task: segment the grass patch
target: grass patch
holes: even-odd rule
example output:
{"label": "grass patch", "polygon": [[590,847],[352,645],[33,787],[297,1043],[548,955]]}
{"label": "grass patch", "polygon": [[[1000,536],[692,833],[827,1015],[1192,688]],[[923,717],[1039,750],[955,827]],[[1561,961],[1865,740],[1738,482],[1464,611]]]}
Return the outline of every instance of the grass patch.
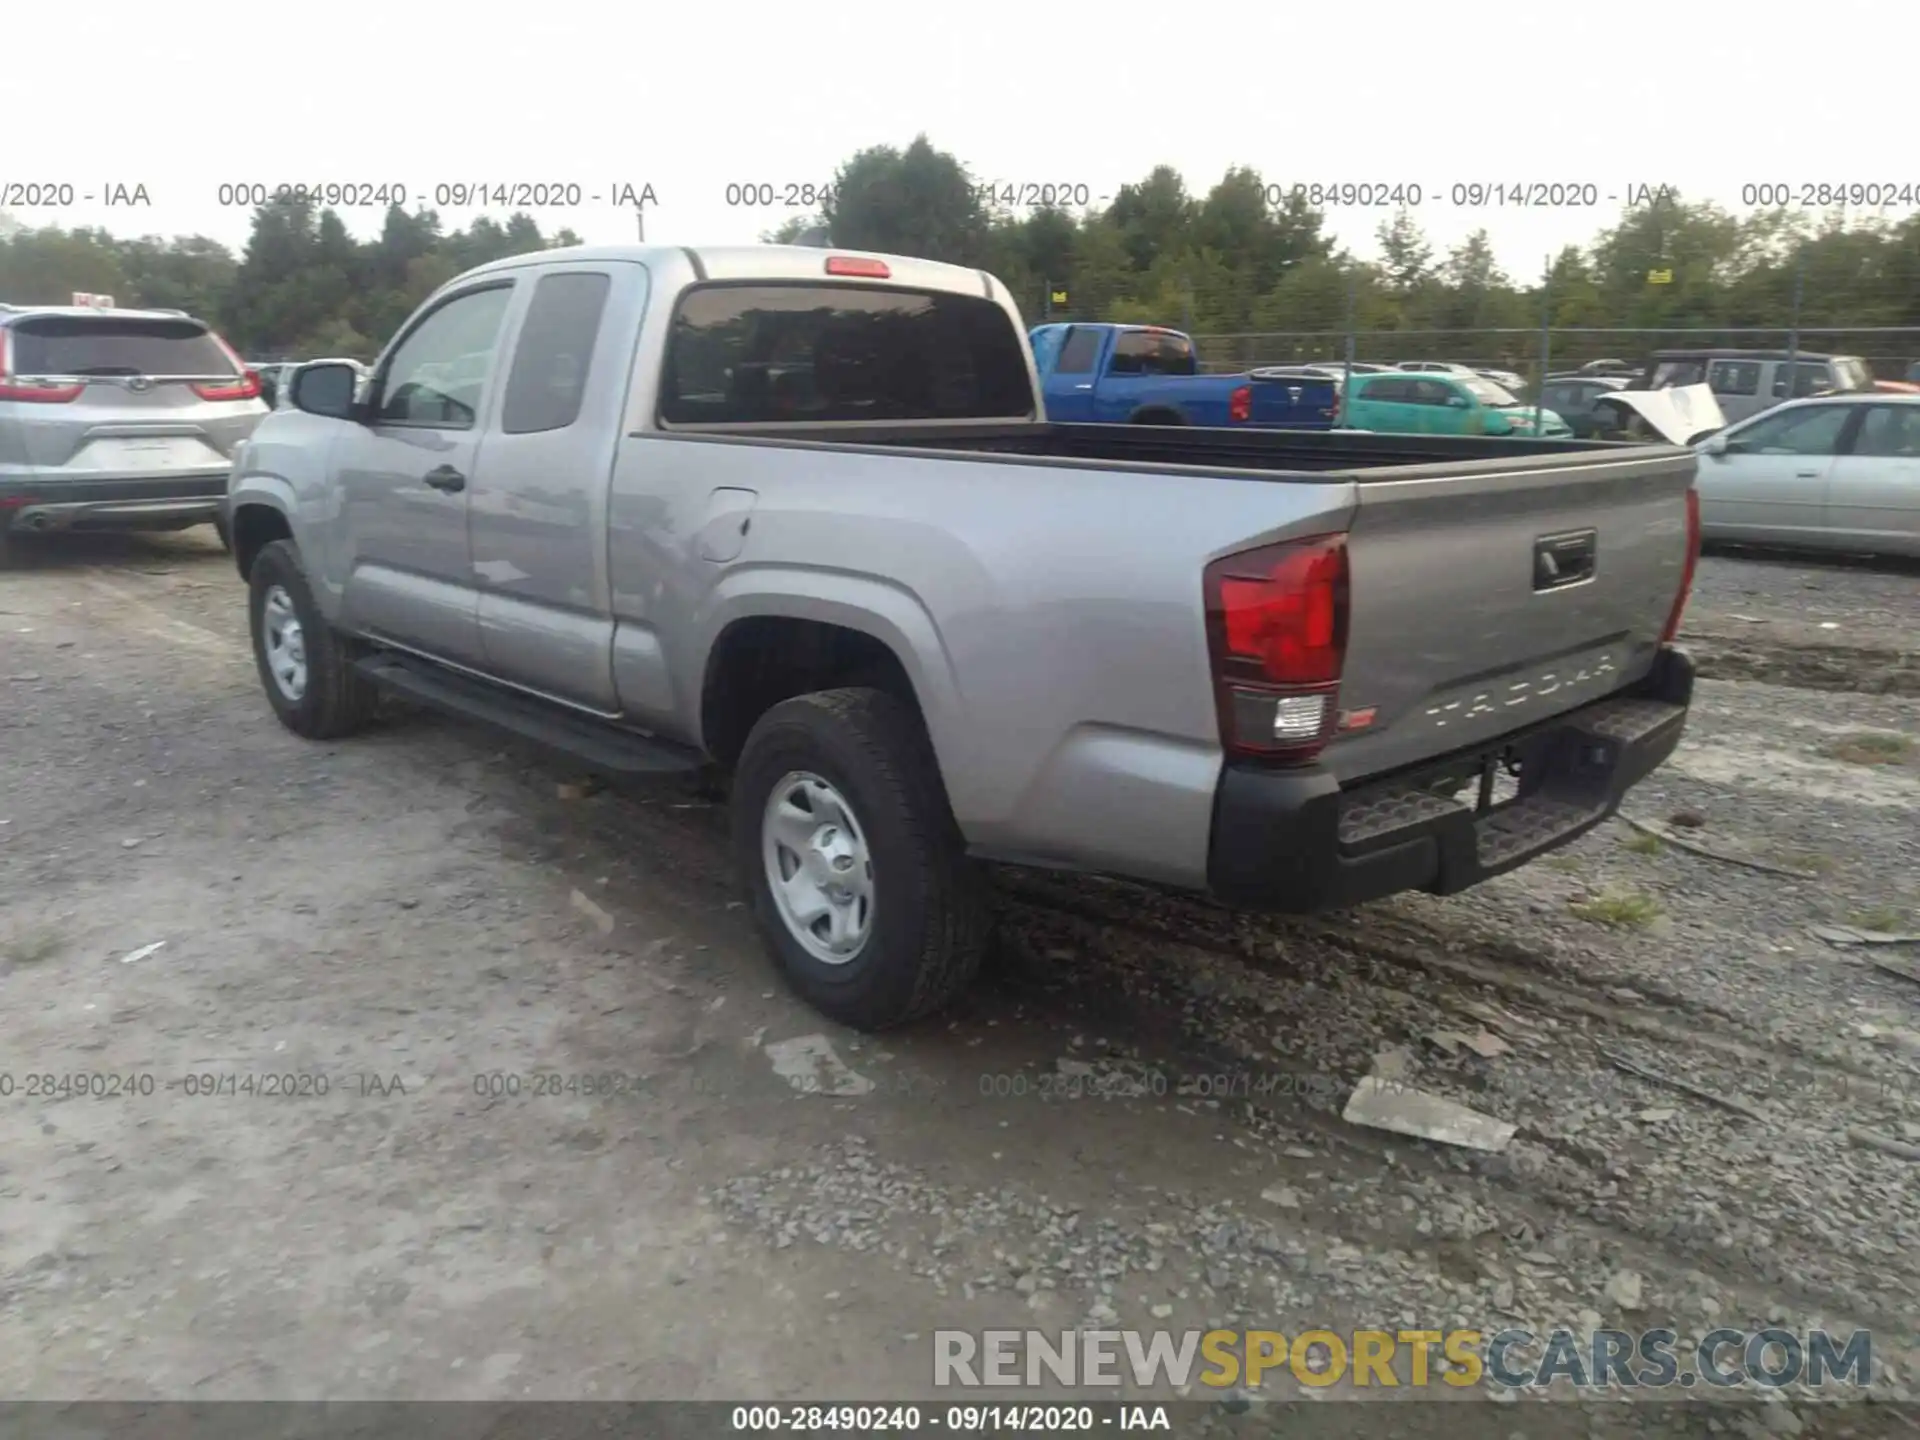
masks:
{"label": "grass patch", "polygon": [[1664,847],[1660,837],[1651,833],[1637,831],[1624,841],[1624,848],[1632,853],[1647,856],[1659,855]]}
{"label": "grass patch", "polygon": [[1617,892],[1570,903],[1570,911],[1579,918],[1613,928],[1638,929],[1649,925],[1662,915],[1661,907],[1650,897],[1633,892]]}
{"label": "grass patch", "polygon": [[1582,868],[1582,862],[1576,857],[1568,855],[1555,855],[1546,858],[1542,863],[1549,868],[1561,873],[1571,874],[1579,872]]}
{"label": "grass patch", "polygon": [[1909,928],[1909,917],[1905,912],[1889,906],[1878,906],[1855,912],[1849,916],[1848,923],[1859,929],[1884,933],[1902,933]]}
{"label": "grass patch", "polygon": [[1824,748],[1825,756],[1848,763],[1863,765],[1886,765],[1904,763],[1912,753],[1915,744],[1908,735],[1891,732],[1857,732],[1831,740]]}
{"label": "grass patch", "polygon": [[11,933],[4,941],[0,941],[0,957],[15,965],[25,966],[44,962],[56,957],[66,948],[67,942],[64,936],[48,927]]}

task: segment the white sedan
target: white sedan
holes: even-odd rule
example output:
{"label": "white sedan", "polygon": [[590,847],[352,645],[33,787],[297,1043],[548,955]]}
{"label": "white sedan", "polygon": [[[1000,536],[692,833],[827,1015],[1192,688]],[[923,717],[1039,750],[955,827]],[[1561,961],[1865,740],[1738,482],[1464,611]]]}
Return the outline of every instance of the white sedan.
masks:
{"label": "white sedan", "polygon": [[1696,445],[1703,540],[1808,547],[1859,553],[1920,556],[1920,396],[1866,393],[1790,401],[1718,433]]}

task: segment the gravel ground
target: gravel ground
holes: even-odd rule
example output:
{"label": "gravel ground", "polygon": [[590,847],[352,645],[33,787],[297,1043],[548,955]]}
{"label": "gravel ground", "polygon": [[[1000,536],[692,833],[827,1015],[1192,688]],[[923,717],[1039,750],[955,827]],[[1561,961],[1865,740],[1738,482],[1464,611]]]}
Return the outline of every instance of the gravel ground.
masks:
{"label": "gravel ground", "polygon": [[[573,794],[568,775],[465,725],[407,716],[344,745],[304,745],[272,723],[246,656],[240,590],[225,559],[192,537],[71,543],[0,579],[0,979],[14,1089],[0,1113],[0,1394],[43,1397],[894,1397],[931,1394],[931,1330],[992,1326],[1527,1327],[1872,1329],[1877,1397],[1906,1400],[1920,1354],[1910,1298],[1920,1277],[1920,1192],[1914,1162],[1849,1140],[1849,1126],[1920,1143],[1920,983],[1875,966],[1914,948],[1831,945],[1809,926],[1920,930],[1920,720],[1906,691],[1879,683],[1920,626],[1920,590],[1905,572],[1710,556],[1688,629],[1737,659],[1712,664],[1683,751],[1628,801],[1669,842],[1617,820],[1546,861],[1452,899],[1413,896],[1314,920],[1253,918],[1127,885],[1005,871],[1001,954],[976,991],[940,1022],[875,1040],[832,1029],[775,986],[727,880],[721,812],[691,791]],[[1369,1073],[1455,1099],[1519,1127],[1504,1154],[1450,1149],[1343,1122],[1345,1097]],[[1794,1394],[1710,1422],[1716,1433],[1879,1433],[1865,1411]],[[28,1097],[26,1075],[121,1076],[117,1098]],[[1572,1434],[1649,1433],[1645,1407],[1592,1404]],[[242,1090],[260,1075],[296,1076],[292,1098]],[[1780,660],[1827,637],[1825,669]]]}
{"label": "gravel ground", "polygon": [[1872,562],[1760,552],[1720,552],[1702,557],[1685,625],[1686,637],[1705,673],[1728,679],[1750,679],[1829,689],[1920,696],[1920,562],[1889,560]]}

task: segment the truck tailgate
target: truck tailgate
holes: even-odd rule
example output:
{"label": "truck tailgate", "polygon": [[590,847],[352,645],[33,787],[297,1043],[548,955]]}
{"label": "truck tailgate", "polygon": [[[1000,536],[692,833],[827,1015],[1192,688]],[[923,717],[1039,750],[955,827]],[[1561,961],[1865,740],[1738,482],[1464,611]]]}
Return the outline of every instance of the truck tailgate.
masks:
{"label": "truck tailgate", "polygon": [[1663,446],[1538,457],[1520,466],[1507,458],[1363,473],[1349,539],[1351,599],[1347,653],[1339,700],[1348,727],[1323,758],[1344,783],[1489,741],[1588,703],[1645,676],[1652,664],[1684,573],[1688,544],[1685,497],[1697,465],[1692,452]]}
{"label": "truck tailgate", "polygon": [[1265,374],[1255,371],[1249,375],[1251,412],[1247,422],[1257,426],[1295,428],[1330,428],[1337,417],[1338,391],[1333,380],[1286,374]]}

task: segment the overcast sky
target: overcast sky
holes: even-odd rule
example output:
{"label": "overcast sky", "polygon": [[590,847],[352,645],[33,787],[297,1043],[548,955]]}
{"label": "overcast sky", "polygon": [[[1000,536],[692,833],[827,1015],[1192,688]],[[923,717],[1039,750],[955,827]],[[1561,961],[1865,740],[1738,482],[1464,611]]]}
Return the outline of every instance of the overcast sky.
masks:
{"label": "overcast sky", "polygon": [[[66,7],[17,2],[6,13],[7,70],[0,206],[24,185],[73,186],[70,208],[10,206],[21,222],[102,225],[119,234],[200,232],[240,247],[250,211],[221,203],[222,184],[391,185],[430,205],[437,185],[578,184],[582,205],[534,212],[547,231],[567,224],[591,242],[633,239],[634,214],[610,203],[616,186],[653,187],[645,238],[674,243],[750,242],[792,211],[727,204],[727,185],[822,183],[857,148],[927,135],[985,181],[1080,186],[1096,201],[1160,163],[1175,165],[1201,194],[1234,163],[1255,166],[1269,182],[1421,188],[1418,217],[1439,246],[1485,225],[1506,268],[1529,279],[1558,245],[1589,240],[1638,187],[1667,185],[1741,209],[1743,186],[1856,183],[1912,192],[1920,183],[1911,83],[1920,8],[1895,0],[1788,9],[1692,0],[1444,5],[1400,0],[1252,5],[914,5],[646,6],[579,1],[541,6],[265,5],[213,10],[121,0]],[[1453,186],[1559,184],[1597,205],[1532,209],[1509,203],[1454,204]],[[1366,254],[1385,209],[1332,211],[1336,236]],[[114,184],[145,187],[150,207],[105,206]],[[377,206],[343,213],[359,235],[378,225]],[[478,212],[441,206],[445,221],[460,226]]]}

